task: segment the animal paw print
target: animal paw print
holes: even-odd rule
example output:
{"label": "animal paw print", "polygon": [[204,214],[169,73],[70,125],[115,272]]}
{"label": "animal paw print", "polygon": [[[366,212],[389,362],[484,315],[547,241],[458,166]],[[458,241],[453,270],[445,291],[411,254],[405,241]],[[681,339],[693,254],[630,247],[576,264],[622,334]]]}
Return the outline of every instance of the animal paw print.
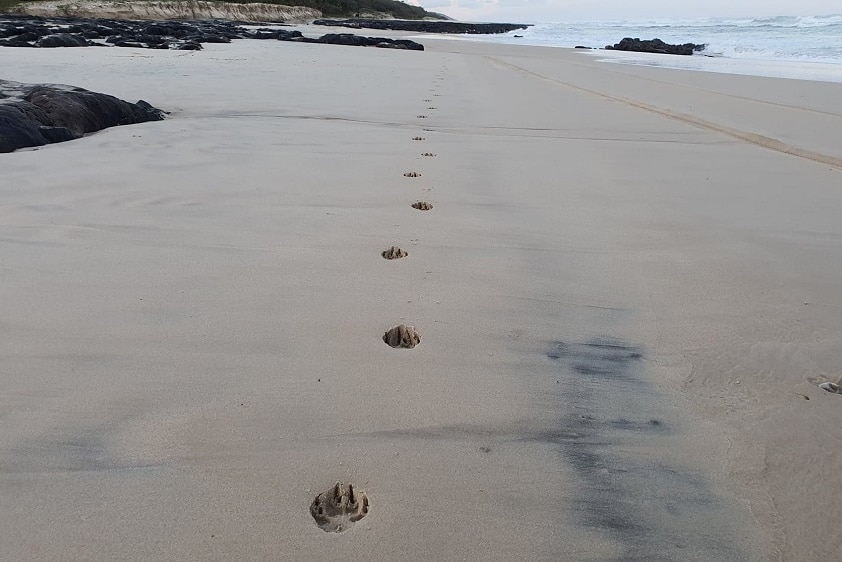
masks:
{"label": "animal paw print", "polygon": [[318,494],[311,505],[310,510],[312,516],[319,527],[326,532],[333,532],[340,533],[345,531],[368,514],[369,508],[369,502],[365,492],[355,492],[352,484],[344,485],[338,481],[333,488],[325,492]]}
{"label": "animal paw print", "polygon": [[383,337],[383,341],[393,348],[413,348],[420,343],[420,336],[417,332],[414,327],[408,326],[402,324],[386,331]]}
{"label": "animal paw print", "polygon": [[400,259],[408,256],[408,253],[404,250],[400,248],[392,245],[389,249],[385,250],[381,253],[382,257],[388,260]]}

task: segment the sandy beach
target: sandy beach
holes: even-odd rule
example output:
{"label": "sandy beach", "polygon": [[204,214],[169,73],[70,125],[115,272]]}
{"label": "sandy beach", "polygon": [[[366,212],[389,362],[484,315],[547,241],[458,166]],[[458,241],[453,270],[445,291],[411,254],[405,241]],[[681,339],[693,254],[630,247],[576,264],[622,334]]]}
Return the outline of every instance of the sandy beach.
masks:
{"label": "sandy beach", "polygon": [[[842,84],[716,74],[602,63],[583,52],[412,36],[426,52],[241,40],[195,52],[112,49],[0,49],[0,78],[29,83],[67,83],[170,111],[162,122],[112,128],[82,139],[0,156],[0,560],[614,560],[829,561],[842,551],[842,398],[817,387],[842,375]],[[311,501],[338,481],[352,484],[370,499],[370,513],[344,533],[325,533],[310,516]],[[383,342],[383,332],[402,323],[417,328],[421,341],[414,349],[393,349]],[[393,261],[380,256],[393,244],[409,254]]]}

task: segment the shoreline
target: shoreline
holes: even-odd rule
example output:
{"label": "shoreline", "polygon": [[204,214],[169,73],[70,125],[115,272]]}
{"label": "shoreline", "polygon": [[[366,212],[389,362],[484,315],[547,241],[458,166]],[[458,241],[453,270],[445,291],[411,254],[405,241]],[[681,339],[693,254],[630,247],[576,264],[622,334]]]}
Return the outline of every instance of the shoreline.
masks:
{"label": "shoreline", "polygon": [[540,42],[524,42],[522,38],[515,39],[510,37],[473,37],[467,36],[453,39],[508,45],[514,45],[576,50],[589,56],[601,58],[602,62],[678,70],[761,77],[837,83],[842,82],[842,62],[831,62],[812,60],[766,59],[703,55],[683,56],[615,51],[592,47],[585,49],[577,49],[573,46],[564,46],[548,44]]}
{"label": "shoreline", "polygon": [[627,64],[703,72],[810,81],[837,83],[842,82],[842,63],[831,63],[814,61],[775,60],[721,57],[693,57],[694,60],[669,60],[654,56],[647,56],[636,53],[613,53],[602,51],[591,51],[590,55],[604,57],[602,61],[614,64]]}
{"label": "shoreline", "polygon": [[[842,399],[816,386],[837,373],[842,339],[839,228],[839,85],[603,64],[572,51],[426,37],[424,53],[245,40],[188,52],[131,49],[0,50],[5,80],[70,84],[126,99],[142,98],[172,114],[164,122],[112,128],[76,141],[1,156],[7,181],[0,191],[0,243],[6,256],[0,350],[9,379],[0,400],[7,426],[0,440],[1,527],[12,555],[24,560],[35,544],[40,559],[305,558],[549,560],[657,557],[715,560],[825,560],[841,547],[836,529],[842,461],[832,441],[842,419]],[[341,535],[325,534],[310,518],[309,503],[338,479],[362,490],[371,502],[371,513]],[[422,336],[415,349],[390,349],[382,332],[405,322]],[[384,261],[380,253],[396,244],[409,252],[403,259]],[[411,208],[416,200],[433,203],[430,212]]]}
{"label": "shoreline", "polygon": [[[458,25],[473,29],[470,33],[456,34],[391,29],[387,20],[383,20],[383,27],[359,26],[359,22],[377,23],[382,20],[314,18],[322,22],[336,21],[335,32],[362,34],[364,29],[386,34],[415,33],[420,37],[436,37],[454,40],[465,40],[501,44],[568,49],[578,49],[592,56],[601,58],[601,62],[716,73],[827,82],[842,82],[842,62],[831,62],[813,59],[728,57],[721,54],[705,54],[690,56],[664,55],[655,53],[611,50],[586,45],[582,47],[571,45],[563,46],[519,34],[536,24],[481,23],[422,20],[395,20],[430,25]],[[331,28],[324,23],[315,25],[301,21],[300,14],[287,14],[282,10],[278,12],[286,21],[271,23],[249,20],[251,24],[266,27],[287,26]],[[63,14],[38,14],[29,17],[64,20],[78,17],[84,20],[91,18],[90,14],[83,16]],[[514,35],[499,33],[480,33],[470,26],[482,26],[493,29],[515,28]],[[166,19],[159,14],[151,18],[145,17],[141,19],[153,21],[180,21],[184,18]],[[237,18],[229,18],[232,23],[249,23]],[[7,14],[16,17],[28,17],[23,14]],[[260,10],[252,10],[251,15],[257,14]],[[108,19],[106,14],[97,19]]]}

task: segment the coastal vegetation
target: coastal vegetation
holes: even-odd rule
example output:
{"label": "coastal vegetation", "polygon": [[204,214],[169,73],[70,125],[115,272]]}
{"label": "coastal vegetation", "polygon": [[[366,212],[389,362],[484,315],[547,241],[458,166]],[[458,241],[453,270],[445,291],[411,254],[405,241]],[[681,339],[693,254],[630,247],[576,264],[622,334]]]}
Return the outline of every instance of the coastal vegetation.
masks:
{"label": "coastal vegetation", "polygon": [[[266,3],[279,4],[291,4],[309,7],[320,10],[324,16],[347,17],[369,14],[386,14],[399,19],[421,19],[427,17],[437,17],[434,13],[427,12],[424,8],[407,4],[398,0],[270,0]],[[239,3],[244,2],[249,4],[249,0],[230,0]]]}

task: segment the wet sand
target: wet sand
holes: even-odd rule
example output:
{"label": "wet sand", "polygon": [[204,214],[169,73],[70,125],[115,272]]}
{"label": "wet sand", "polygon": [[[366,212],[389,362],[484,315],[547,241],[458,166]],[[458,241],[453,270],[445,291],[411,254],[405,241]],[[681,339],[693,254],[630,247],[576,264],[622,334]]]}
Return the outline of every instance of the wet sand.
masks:
{"label": "wet sand", "polygon": [[[0,487],[3,555],[15,560],[328,560],[824,560],[839,551],[842,399],[815,386],[842,377],[842,214],[840,85],[608,65],[577,52],[424,38],[425,53],[239,40],[192,53],[108,49],[0,50],[3,78],[23,82],[60,82],[150,103],[173,113],[165,122],[115,128],[72,142],[0,156],[0,248],[2,259]],[[310,504],[337,481],[352,484],[370,500],[370,512],[343,533],[326,533],[312,520]],[[394,349],[384,343],[384,332],[402,324],[416,328],[419,345]],[[409,253],[398,260],[382,258],[393,245]]]}

